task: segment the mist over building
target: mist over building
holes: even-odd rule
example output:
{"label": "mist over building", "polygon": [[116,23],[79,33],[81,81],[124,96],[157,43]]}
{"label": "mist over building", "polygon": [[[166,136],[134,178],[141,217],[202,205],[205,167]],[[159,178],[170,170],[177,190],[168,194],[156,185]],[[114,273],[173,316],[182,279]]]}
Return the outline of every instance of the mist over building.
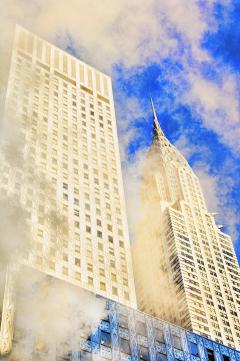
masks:
{"label": "mist over building", "polygon": [[[139,224],[136,243],[130,248],[111,80],[109,76],[95,69],[17,25],[15,34],[1,127],[0,152],[0,272],[0,355],[10,361],[116,360],[175,361],[240,361],[240,353],[226,346],[239,347],[239,309],[237,264],[230,238],[218,229],[211,214],[207,211],[198,181],[186,161],[168,141],[160,129],[154,109],[154,128],[153,143],[149,151],[142,187],[143,222]],[[137,305],[133,273],[132,254],[134,259],[134,267],[139,311]],[[207,229],[198,225],[203,221]]]}

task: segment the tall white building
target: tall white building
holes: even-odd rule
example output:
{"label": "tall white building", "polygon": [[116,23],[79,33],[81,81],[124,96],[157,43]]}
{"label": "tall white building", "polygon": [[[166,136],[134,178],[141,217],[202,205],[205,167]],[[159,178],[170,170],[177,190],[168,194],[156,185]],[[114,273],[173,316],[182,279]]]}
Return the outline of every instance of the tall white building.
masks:
{"label": "tall white building", "polygon": [[[111,78],[22,28],[17,25],[12,53],[5,108],[5,119],[11,132],[16,133],[16,149],[7,149],[1,163],[0,183],[1,195],[8,199],[14,200],[24,211],[24,225],[29,226],[30,251],[25,251],[21,262],[53,276],[129,306],[136,306],[130,246],[123,188]],[[12,328],[11,309],[7,285],[3,302],[1,332],[2,348],[7,347],[6,336]]]}
{"label": "tall white building", "polygon": [[141,198],[143,214],[137,228],[137,236],[132,248],[135,280],[138,306],[141,310],[155,315],[225,344],[240,348],[240,282],[239,268],[231,239],[228,235],[221,231],[221,227],[216,224],[213,213],[208,212],[199,181],[187,162],[179,152],[168,140],[160,127],[153,105],[154,131],[152,143],[146,161],[142,183]]}

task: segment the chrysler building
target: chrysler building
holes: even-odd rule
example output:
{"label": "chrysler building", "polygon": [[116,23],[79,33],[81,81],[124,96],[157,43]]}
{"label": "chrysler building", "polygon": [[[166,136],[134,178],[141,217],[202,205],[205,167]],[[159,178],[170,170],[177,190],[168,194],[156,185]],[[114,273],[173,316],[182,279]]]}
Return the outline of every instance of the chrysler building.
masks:
{"label": "chrysler building", "polygon": [[142,213],[137,229],[136,241],[132,245],[135,280],[138,306],[141,310],[182,326],[204,336],[231,346],[240,347],[240,302],[239,269],[231,238],[221,230],[221,226],[217,225],[213,215],[207,209],[203,193],[198,179],[186,160],[174,146],[168,141],[161,128],[152,102],[153,122],[153,134],[152,143],[147,156],[141,188],[141,199]]}

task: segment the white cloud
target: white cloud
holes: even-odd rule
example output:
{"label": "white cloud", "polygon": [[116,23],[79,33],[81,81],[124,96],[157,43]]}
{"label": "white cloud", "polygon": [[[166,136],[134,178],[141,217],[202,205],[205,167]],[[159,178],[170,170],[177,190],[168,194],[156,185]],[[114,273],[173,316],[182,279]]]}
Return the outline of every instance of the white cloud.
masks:
{"label": "white cloud", "polygon": [[177,149],[181,152],[186,159],[189,159],[192,155],[197,152],[202,151],[202,146],[201,149],[195,145],[189,142],[187,137],[183,132],[174,144]]}
{"label": "white cloud", "polygon": [[232,178],[228,176],[227,171],[227,166],[226,162],[222,167],[218,175],[211,175],[208,164],[203,162],[199,162],[194,165],[193,169],[199,178],[205,198],[209,212],[217,212],[216,221],[221,224],[227,228],[234,241],[237,240],[238,234],[237,229],[237,225],[239,221],[237,215],[238,213],[233,203],[229,201],[231,192],[233,187],[233,182]]}
{"label": "white cloud", "polygon": [[190,91],[185,96],[185,100],[200,114],[206,128],[210,128],[219,135],[222,142],[229,146],[233,151],[238,152],[240,151],[240,145],[239,141],[240,137],[240,124],[239,103],[239,99],[237,85],[237,79],[232,75],[226,72],[222,74],[222,80],[221,84],[217,84],[211,81],[205,79],[199,74],[191,72],[189,76],[189,80],[191,87]]}
{"label": "white cloud", "polygon": [[126,98],[120,90],[117,95],[117,109],[118,117],[117,122],[120,141],[119,143],[120,145],[121,158],[122,162],[127,161],[127,147],[134,139],[139,138],[138,130],[136,126],[136,121],[141,118],[146,118],[146,113],[144,107],[140,100],[136,97],[130,96]]}
{"label": "white cloud", "polygon": [[198,163],[193,168],[200,181],[207,205],[209,211],[212,212],[216,212],[219,210],[220,202],[218,188],[218,179],[216,176],[212,175],[209,174],[209,170],[206,164],[202,163]]}
{"label": "white cloud", "polygon": [[52,41],[58,39],[60,46],[67,47],[67,34],[72,38],[74,47],[76,51],[98,66],[110,69],[113,64],[122,62],[125,66],[142,65],[148,60],[157,60],[161,57],[169,54],[172,50],[176,50],[177,42],[168,30],[175,29],[186,37],[194,48],[198,47],[203,33],[207,26],[200,9],[195,0],[164,0],[160,2],[156,0],[150,0],[146,2],[142,0],[134,0],[130,2],[126,0],[104,0],[100,2],[95,0],[71,0],[67,2],[63,0],[37,0],[33,1],[3,0],[2,7],[5,11],[0,15],[1,21],[2,38],[7,38],[12,30],[15,23],[19,23],[47,38]]}

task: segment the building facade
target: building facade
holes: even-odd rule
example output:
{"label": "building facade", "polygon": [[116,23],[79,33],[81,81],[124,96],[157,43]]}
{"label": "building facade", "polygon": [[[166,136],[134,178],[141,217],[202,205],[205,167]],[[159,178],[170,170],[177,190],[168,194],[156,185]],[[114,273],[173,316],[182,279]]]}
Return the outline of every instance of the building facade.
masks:
{"label": "building facade", "polygon": [[198,178],[182,155],[168,140],[160,127],[155,110],[152,103],[154,125],[153,140],[146,161],[141,192],[141,205],[143,210],[137,229],[137,236],[132,248],[137,299],[140,310],[152,314],[224,344],[238,348],[240,344],[240,305],[239,268],[231,239],[228,235],[221,231],[221,226],[217,225],[213,214],[208,212]]}
{"label": "building facade", "polygon": [[106,313],[104,319],[99,320],[98,324],[92,326],[92,330],[87,337],[81,337],[81,331],[79,328],[79,346],[72,350],[62,353],[60,346],[52,343],[50,348],[42,349],[40,352],[37,348],[31,355],[33,360],[70,361],[78,361],[82,360],[86,361],[97,360],[105,361],[109,360],[118,361],[218,361],[240,361],[240,352],[191,332],[126,306],[122,305],[110,300],[102,299],[100,300],[105,303]]}
{"label": "building facade", "polygon": [[99,354],[101,360],[146,361],[174,361],[178,360],[207,361],[239,361],[240,357],[240,352],[222,345],[176,326],[160,320],[138,311],[111,301],[107,301],[106,306],[108,310],[108,315],[105,320],[101,321],[94,333],[90,336],[88,341],[84,342],[80,352],[70,353],[69,358],[71,361],[99,359]]}
{"label": "building facade", "polygon": [[[127,305],[136,307],[135,291],[121,170],[112,88],[110,77],[104,74],[20,27],[17,26],[14,40],[8,84],[6,93],[4,121],[6,125],[6,134],[14,134],[14,141],[7,144],[2,155],[0,180],[1,198],[19,210],[22,218],[20,233],[16,228],[16,243],[20,242],[21,263],[32,267],[48,274]],[[7,288],[3,300],[1,334],[2,349],[8,348],[6,338],[12,328],[11,314],[13,308]],[[6,285],[12,282],[11,273],[6,276]],[[15,253],[11,259],[14,265],[16,261]]]}
{"label": "building facade", "polygon": [[134,360],[157,361],[192,360],[197,361],[232,360],[237,361],[240,357],[240,353],[235,350],[217,343],[176,326],[152,317],[148,315],[110,301],[106,305],[108,309],[108,316],[106,320],[101,321],[95,333],[91,335],[90,340],[83,344],[82,352],[71,353],[71,360],[75,360],[86,359],[86,352],[88,352],[87,357],[88,360],[94,359],[94,356],[100,354],[102,360],[122,360],[127,361]]}

